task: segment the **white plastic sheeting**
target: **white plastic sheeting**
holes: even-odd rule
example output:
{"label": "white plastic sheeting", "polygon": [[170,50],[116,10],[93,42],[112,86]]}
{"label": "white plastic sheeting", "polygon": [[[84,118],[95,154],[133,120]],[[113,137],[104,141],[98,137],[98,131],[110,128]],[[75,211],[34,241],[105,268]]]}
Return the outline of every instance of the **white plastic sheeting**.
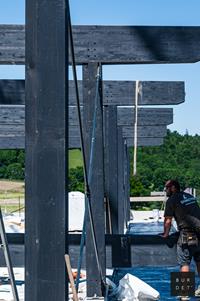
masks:
{"label": "white plastic sheeting", "polygon": [[160,295],[158,291],[157,291],[149,285],[135,276],[132,275],[128,273],[120,280],[119,285],[115,290],[114,288],[113,294],[117,296],[117,300],[128,301],[149,301],[158,300],[160,299]]}
{"label": "white plastic sheeting", "polygon": [[84,216],[85,208],[85,196],[83,193],[76,191],[74,192],[69,192],[68,196],[69,200],[69,231],[82,231],[83,225]]}

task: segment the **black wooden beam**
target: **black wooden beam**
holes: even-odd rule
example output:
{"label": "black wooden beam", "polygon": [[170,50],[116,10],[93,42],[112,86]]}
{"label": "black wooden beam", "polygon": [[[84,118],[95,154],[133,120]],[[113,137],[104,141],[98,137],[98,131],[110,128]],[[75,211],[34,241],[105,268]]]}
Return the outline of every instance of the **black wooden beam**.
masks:
{"label": "black wooden beam", "polygon": [[[25,299],[31,301],[45,301],[68,300],[68,287],[64,256],[68,251],[67,237],[68,225],[67,219],[68,215],[67,172],[67,129],[68,91],[67,87],[68,73],[68,49],[67,18],[65,6],[65,0],[50,1],[30,0],[26,2],[26,129],[26,161],[25,194],[26,204],[25,211],[26,219],[25,250],[26,254],[25,259]],[[3,47],[11,45],[6,50],[6,56],[14,55],[13,63],[20,60],[24,60],[24,26],[23,30],[23,38],[18,38],[18,49],[11,48],[16,36],[13,26],[13,31],[11,35],[5,35],[5,39],[1,40]],[[23,49],[23,55],[20,54]]]}
{"label": "black wooden beam", "polygon": [[[128,238],[131,245],[161,245],[165,244],[169,242],[172,244],[176,242],[176,238],[174,235],[169,237],[167,240],[158,235],[152,234],[106,234],[105,237],[105,241],[106,245],[111,245],[115,243],[115,241],[116,241],[124,237]],[[9,244],[23,245],[24,243],[24,233],[7,233],[7,239]],[[75,245],[79,246],[81,241],[81,234],[69,234],[68,237],[68,241],[69,245]]]}
{"label": "black wooden beam", "polygon": [[[147,138],[149,137],[142,138],[142,137],[137,139],[137,146],[158,146],[163,144],[164,142],[164,138],[155,138],[157,137],[153,138],[154,137]],[[132,138],[128,138],[126,139],[127,143],[128,148],[129,147],[134,146],[134,139]]]}
{"label": "black wooden beam", "polygon": [[[200,26],[195,26],[188,27],[178,26],[175,27],[169,26],[98,26],[74,26],[73,31],[75,50],[76,60],[78,64],[85,64],[89,62],[101,62],[105,64],[136,64],[175,63],[193,63],[200,60]],[[0,25],[0,64],[24,64],[25,51],[24,50],[25,45],[24,41],[25,33],[24,26],[20,25]]]}
{"label": "black wooden beam", "polygon": [[[166,136],[167,132],[167,127],[164,125],[153,125],[151,126],[146,125],[142,126],[138,126],[137,129],[137,136],[140,138],[148,138],[152,137],[157,138],[161,137],[162,138]],[[122,134],[124,138],[130,138],[134,137],[134,127],[122,126]]]}
{"label": "black wooden beam", "polygon": [[[146,138],[151,137],[156,138],[162,138],[166,136],[167,132],[167,126],[163,125],[158,125],[156,126],[138,126],[137,132],[137,136],[141,138]],[[0,137],[19,136],[25,136],[25,125],[17,124],[18,125],[8,124],[2,124],[1,122],[0,127]],[[123,127],[122,128],[122,133],[123,137],[128,138],[133,138],[134,136],[134,127],[129,127],[125,126]],[[79,126],[69,126],[69,137],[80,137],[80,131],[78,127]],[[109,131],[108,129],[108,133],[109,135]],[[117,125],[117,120],[116,123]],[[105,133],[106,135],[106,130]]]}
{"label": "black wooden beam", "polygon": [[106,106],[104,112],[104,129],[105,133],[104,134],[105,140],[104,146],[105,154],[104,159],[105,157],[105,191],[107,202],[106,201],[107,207],[106,205],[107,211],[107,233],[117,234],[119,233],[118,220],[118,163],[117,165],[118,160],[117,125],[117,110],[116,106]]}
{"label": "black wooden beam", "polygon": [[[155,108],[157,109],[151,108],[139,108],[138,111],[138,126],[143,125],[168,125],[172,123],[173,123],[173,109],[171,108]],[[118,107],[118,125],[125,126],[130,126],[134,125],[135,121],[134,108],[128,108]]]}
{"label": "black wooden beam", "polygon": [[[90,63],[83,67],[83,115],[84,137],[84,142],[86,153],[86,159],[90,193],[90,200],[93,219],[93,223],[97,246],[97,251],[99,256],[98,260],[102,270],[102,275],[105,279],[105,229],[104,206],[104,175],[103,152],[103,113],[102,92],[101,82],[99,83],[101,90],[99,89],[98,97],[96,92],[98,64],[94,63]],[[87,296],[91,297],[95,295],[99,296],[103,295],[101,283],[101,274],[98,268],[97,259],[95,254],[94,241],[91,230],[91,222],[87,215],[86,234],[86,261],[87,283]],[[95,135],[93,151],[92,150],[93,127],[95,127]],[[96,114],[96,124],[94,124],[94,114]],[[95,98],[97,102],[95,105]]]}
{"label": "black wooden beam", "polygon": [[[164,138],[150,137],[151,138],[146,137],[148,138],[139,137],[141,138],[138,138],[137,145],[140,146],[155,146],[162,145],[164,141]],[[80,139],[76,137],[73,137],[69,138],[69,148],[80,148]],[[127,147],[134,146],[134,142],[133,138],[127,138]]]}
{"label": "black wooden beam", "polygon": [[125,223],[127,229],[128,227],[128,223],[130,220],[130,183],[130,160],[128,147],[126,138],[124,141],[124,203],[125,201],[124,209]]}
{"label": "black wooden beam", "polygon": [[[25,147],[25,137],[23,136],[8,136],[6,137],[0,137],[0,149],[24,149]],[[150,138],[146,137],[141,137],[139,138],[138,139],[138,146],[155,146],[162,145],[164,141],[164,139],[163,138],[151,137]],[[68,146],[69,149],[80,148],[81,148],[80,139],[81,138],[75,137],[69,137],[69,141]],[[129,147],[134,145],[134,142],[132,138],[127,138],[127,146]]]}
{"label": "black wooden beam", "polygon": [[[138,101],[139,105],[163,105],[178,104],[184,102],[185,96],[184,86],[184,82],[146,81],[141,81],[139,84],[139,88],[140,92]],[[135,81],[103,81],[103,105],[134,105],[135,101]],[[0,104],[7,105],[7,104],[18,105],[25,104],[25,96],[24,92],[25,80],[0,80]],[[76,101],[74,89],[74,82],[69,80],[69,105],[75,105]],[[80,99],[82,105],[82,81],[78,82],[79,87]]]}
{"label": "black wooden beam", "polygon": [[125,153],[125,149],[124,145],[125,141],[122,134],[122,127],[119,126],[117,130],[117,135],[118,135],[117,139],[118,149],[118,154],[117,167],[118,165],[117,172],[117,179],[118,183],[117,187],[118,191],[118,202],[117,200],[118,207],[118,234],[124,234],[125,229],[126,225],[125,216],[126,216],[125,207],[126,196],[125,195],[124,176],[125,170],[125,164],[129,164],[126,160]]}
{"label": "black wooden beam", "polygon": [[[138,113],[138,126],[143,126],[168,125],[173,123],[173,108],[139,108]],[[0,115],[0,125],[24,125],[25,113],[25,106],[8,105],[6,106],[1,106]],[[133,126],[135,118],[134,115],[134,107],[122,108],[124,107],[118,107],[118,125],[125,126]],[[69,126],[79,126],[77,115],[77,108],[69,106]]]}

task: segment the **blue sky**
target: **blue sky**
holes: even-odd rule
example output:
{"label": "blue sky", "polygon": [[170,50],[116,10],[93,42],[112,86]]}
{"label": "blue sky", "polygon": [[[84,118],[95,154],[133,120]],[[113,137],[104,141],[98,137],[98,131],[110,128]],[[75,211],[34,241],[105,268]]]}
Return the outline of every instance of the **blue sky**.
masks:
{"label": "blue sky", "polygon": [[[200,26],[200,17],[199,19],[200,4],[199,0],[119,0],[70,0],[72,24],[123,25],[149,25]],[[185,103],[174,107],[174,123],[169,128],[184,134],[187,128],[190,134],[200,134],[200,123],[199,119],[200,105],[199,97],[200,93],[199,89],[200,85],[200,62],[193,64],[152,65],[135,65],[105,66],[103,69],[103,79],[108,80],[167,80],[165,81],[178,80],[185,81],[186,97]],[[25,7],[24,0],[1,0],[0,19],[0,24],[24,24],[25,20]],[[24,78],[24,66],[0,66],[0,78],[3,79],[13,78],[17,79]]]}

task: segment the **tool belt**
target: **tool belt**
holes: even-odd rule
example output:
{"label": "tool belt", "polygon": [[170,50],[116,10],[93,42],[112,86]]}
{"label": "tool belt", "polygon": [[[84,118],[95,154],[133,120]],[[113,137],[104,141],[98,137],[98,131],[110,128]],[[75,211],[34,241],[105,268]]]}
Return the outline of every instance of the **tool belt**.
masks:
{"label": "tool belt", "polygon": [[198,238],[196,233],[194,232],[189,231],[191,232],[189,232],[181,231],[180,236],[180,242],[182,245],[193,246],[198,246]]}

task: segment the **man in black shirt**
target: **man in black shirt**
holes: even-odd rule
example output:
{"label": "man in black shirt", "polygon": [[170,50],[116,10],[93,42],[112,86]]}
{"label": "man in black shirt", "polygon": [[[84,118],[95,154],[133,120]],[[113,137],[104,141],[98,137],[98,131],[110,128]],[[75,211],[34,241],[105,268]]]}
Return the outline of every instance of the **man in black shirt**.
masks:
{"label": "man in black shirt", "polygon": [[[181,272],[189,272],[189,266],[192,258],[194,258],[197,268],[198,274],[200,277],[200,208],[195,197],[187,193],[180,191],[180,186],[177,180],[168,180],[165,185],[166,193],[169,198],[167,199],[166,206],[164,213],[164,232],[162,236],[165,238],[167,238],[169,234],[172,222],[172,218],[174,217],[180,234],[177,244],[177,259],[180,266]],[[200,296],[200,288],[194,294]]]}

